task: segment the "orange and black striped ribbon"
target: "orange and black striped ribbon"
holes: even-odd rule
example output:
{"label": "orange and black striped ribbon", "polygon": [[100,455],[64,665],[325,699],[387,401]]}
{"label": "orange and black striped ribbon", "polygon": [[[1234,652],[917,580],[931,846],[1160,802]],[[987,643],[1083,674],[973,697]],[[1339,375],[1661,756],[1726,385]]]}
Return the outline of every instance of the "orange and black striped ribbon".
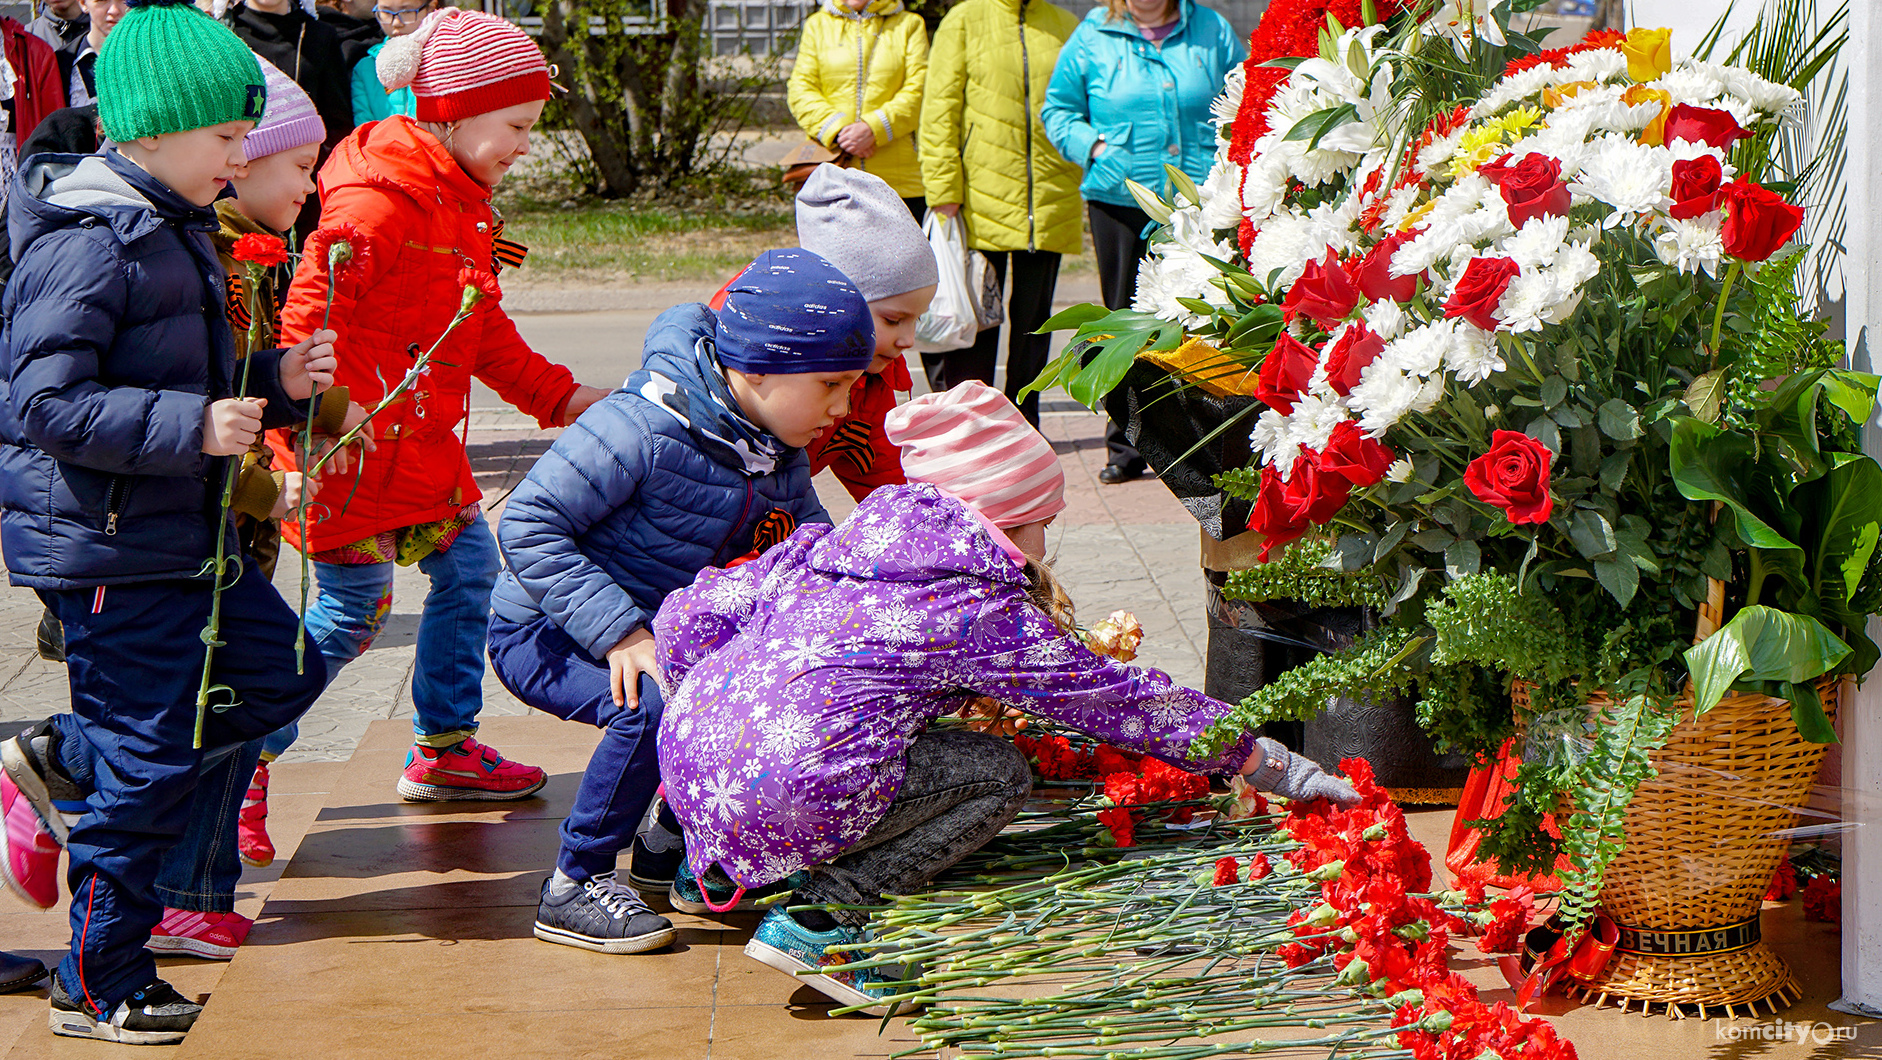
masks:
{"label": "orange and black striped ribbon", "polygon": [[838,427],[825,447],[823,452],[833,460],[840,457],[849,459],[859,472],[867,473],[873,465],[876,454],[870,442],[872,432],[869,424],[853,419],[845,422]]}
{"label": "orange and black striped ribbon", "polygon": [[788,512],[782,509],[772,509],[755,527],[752,540],[754,551],[761,553],[790,536],[796,526],[795,518]]}
{"label": "orange and black striped ribbon", "polygon": [[252,316],[248,306],[246,277],[239,274],[230,274],[227,279],[227,315],[233,331],[239,335],[247,332],[252,323]]}

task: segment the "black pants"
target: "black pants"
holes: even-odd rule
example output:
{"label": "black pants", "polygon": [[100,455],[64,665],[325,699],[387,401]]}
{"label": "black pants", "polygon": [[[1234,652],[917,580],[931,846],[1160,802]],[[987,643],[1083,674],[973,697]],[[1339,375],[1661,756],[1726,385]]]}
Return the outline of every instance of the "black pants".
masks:
{"label": "black pants", "polygon": [[[1133,206],[1122,206],[1093,201],[1087,203],[1089,224],[1104,306],[1112,310],[1129,307],[1134,297],[1140,263],[1148,247],[1143,234],[1152,219],[1143,211]],[[1108,464],[1136,472],[1143,469],[1146,463],[1129,441],[1124,426],[1113,419],[1107,432]]]}
{"label": "black pants", "polygon": [[902,197],[901,198],[918,224],[925,222],[927,208],[925,196]]}
{"label": "black pants", "polygon": [[[1050,316],[1061,259],[1060,253],[1040,251],[981,252],[991,264],[1003,288],[1007,278],[1009,256],[1012,260],[1012,286],[1008,304],[1005,394],[1014,400],[1030,423],[1038,425],[1038,394],[1034,393],[1019,401],[1017,394],[1041,373],[1049,359],[1051,336],[1033,334]],[[971,378],[991,385],[994,381],[999,349],[1000,328],[981,330],[973,346],[963,349],[921,355],[931,389],[941,393]]]}

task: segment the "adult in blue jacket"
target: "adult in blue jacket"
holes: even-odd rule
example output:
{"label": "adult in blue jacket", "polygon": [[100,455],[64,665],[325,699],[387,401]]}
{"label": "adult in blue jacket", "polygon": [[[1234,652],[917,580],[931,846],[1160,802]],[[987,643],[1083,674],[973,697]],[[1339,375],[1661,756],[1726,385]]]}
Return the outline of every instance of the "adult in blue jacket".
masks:
{"label": "adult in blue jacket", "polygon": [[[806,442],[733,394],[731,383],[753,379],[752,371],[802,378],[838,416],[847,410],[847,391],[873,358],[874,328],[867,305],[850,282],[819,256],[795,250],[766,252],[734,284],[720,313],[696,304],[669,309],[648,333],[642,367],[621,388],[583,414],[536,464],[510,498],[496,535],[506,563],[492,596],[489,650],[493,670],[512,693],[535,709],[604,729],[563,829],[555,876],[546,882],[534,932],[542,940],[603,952],[632,953],[658,948],[673,939],[671,926],[615,881],[615,863],[653,802],[660,777],[655,743],[664,693],[651,673],[610,667],[636,636],[650,636],[653,617],[668,594],[691,584],[700,571],[762,552],[804,522],[830,522],[812,487]],[[669,886],[680,850],[637,843],[630,872],[636,887]],[[778,283],[782,266],[818,282],[816,287]],[[678,839],[678,820],[656,811],[664,835]],[[802,355],[777,364],[774,354],[795,343]],[[773,364],[757,364],[747,356],[760,343]]]}
{"label": "adult in blue jacket", "polygon": [[[1172,188],[1165,166],[1172,165],[1200,183],[1213,163],[1218,143],[1209,108],[1232,67],[1246,59],[1246,46],[1221,14],[1187,0],[1108,0],[1088,14],[1060,52],[1040,115],[1049,138],[1063,156],[1086,170],[1081,184],[1105,306],[1116,310],[1131,303],[1151,219],[1138,207],[1127,186],[1128,179],[1169,196]],[[1109,457],[1099,480],[1114,484],[1143,475],[1146,465],[1115,421],[1107,437]]]}

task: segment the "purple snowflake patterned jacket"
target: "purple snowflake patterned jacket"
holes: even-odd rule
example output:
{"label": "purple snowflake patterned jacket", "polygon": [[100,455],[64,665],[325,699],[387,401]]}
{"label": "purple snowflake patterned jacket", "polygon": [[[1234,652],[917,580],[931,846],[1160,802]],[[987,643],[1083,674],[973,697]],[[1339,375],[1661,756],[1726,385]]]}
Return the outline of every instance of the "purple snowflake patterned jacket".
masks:
{"label": "purple snowflake patterned jacket", "polygon": [[906,749],[934,718],[958,710],[972,695],[982,695],[1194,771],[1221,775],[1238,769],[1252,751],[1253,737],[1207,761],[1186,757],[1190,741],[1229,710],[1228,705],[1174,684],[1165,673],[1122,664],[1088,650],[1028,601],[1023,573],[960,502],[925,484],[879,487],[838,527],[807,525],[751,563],[727,570],[707,569],[692,586],[668,596],[653,625],[669,689],[659,736],[660,763],[669,803],[685,828],[689,862],[700,873],[715,862],[745,887],[761,886],[844,853],[880,820],[903,780]]}

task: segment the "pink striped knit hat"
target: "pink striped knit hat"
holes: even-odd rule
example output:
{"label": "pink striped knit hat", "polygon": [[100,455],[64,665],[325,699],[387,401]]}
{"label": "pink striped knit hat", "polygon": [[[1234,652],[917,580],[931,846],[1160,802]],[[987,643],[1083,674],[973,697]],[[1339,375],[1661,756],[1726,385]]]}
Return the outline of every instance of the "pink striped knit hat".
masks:
{"label": "pink striped knit hat", "polygon": [[885,419],[885,437],[902,448],[902,466],[907,479],[933,484],[966,502],[995,526],[1005,530],[1050,517],[1065,509],[1064,476],[1052,447],[1001,392],[972,379],[945,393],[922,395],[891,411]]}
{"label": "pink striped knit hat", "polygon": [[247,135],[244,142],[245,155],[251,161],[294,148],[320,144],[327,138],[324,125],[308,94],[284,72],[258,56],[266,87],[266,103],[262,119]]}
{"label": "pink striped knit hat", "polygon": [[530,102],[545,101],[551,97],[550,69],[539,47],[518,27],[499,17],[479,12],[447,7],[429,14],[415,32],[386,41],[376,59],[377,76],[388,92],[409,86],[416,97],[416,120],[432,122],[450,122]]}

